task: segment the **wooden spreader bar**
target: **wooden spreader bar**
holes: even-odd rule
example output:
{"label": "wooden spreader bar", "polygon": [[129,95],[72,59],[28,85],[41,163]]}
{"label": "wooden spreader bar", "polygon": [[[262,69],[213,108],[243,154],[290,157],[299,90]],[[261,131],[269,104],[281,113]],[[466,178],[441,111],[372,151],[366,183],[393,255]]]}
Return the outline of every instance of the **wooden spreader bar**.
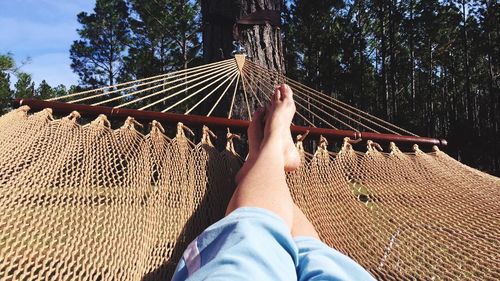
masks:
{"label": "wooden spreader bar", "polygon": [[[245,131],[250,121],[215,117],[210,117],[195,115],[188,115],[172,113],[140,110],[121,108],[115,108],[103,106],[94,106],[51,101],[46,101],[34,99],[15,99],[12,103],[14,107],[25,105],[36,111],[46,108],[51,108],[55,114],[68,114],[73,111],[77,111],[83,115],[90,116],[97,116],[102,113],[111,119],[124,119],[130,116],[134,118],[138,121],[147,122],[154,120],[165,123],[176,123],[181,122],[187,125],[191,125],[198,126],[205,125],[211,128],[230,128],[236,132]],[[359,139],[385,143],[390,142],[410,144],[437,145],[435,146],[443,147],[447,145],[447,141],[432,138],[368,132],[358,132],[347,130],[341,130],[299,126],[291,126],[292,133],[297,134],[303,134],[309,131],[309,135],[313,136],[317,136],[321,135],[328,139],[341,139],[348,137],[353,140]]]}

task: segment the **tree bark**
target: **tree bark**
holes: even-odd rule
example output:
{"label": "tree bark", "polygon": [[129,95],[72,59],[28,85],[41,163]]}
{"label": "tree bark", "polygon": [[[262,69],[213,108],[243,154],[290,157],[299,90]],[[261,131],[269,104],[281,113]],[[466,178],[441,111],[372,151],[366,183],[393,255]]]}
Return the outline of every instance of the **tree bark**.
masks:
{"label": "tree bark", "polygon": [[428,78],[427,101],[426,101],[428,105],[426,109],[427,119],[427,135],[434,135],[435,131],[434,101],[434,97],[433,90],[434,92],[433,77],[434,72],[433,70],[434,66],[433,47],[433,43],[430,37],[428,39],[429,62]]}
{"label": "tree bark", "polygon": [[[255,25],[238,25],[237,29],[234,28],[235,23],[243,16],[259,11],[265,10],[280,11],[283,4],[283,0],[203,0],[201,5],[203,21],[203,48],[205,61],[208,63],[225,59],[231,58],[233,49],[234,51],[233,41],[237,40],[242,43],[246,51],[247,59],[252,61],[269,69],[275,70],[281,73],[285,72],[283,52],[282,51],[282,38],[280,32],[280,28],[269,24]],[[236,98],[232,118],[244,119],[249,117],[245,98],[240,88]],[[230,97],[226,97],[223,106],[218,107],[222,109],[227,109],[230,104]],[[256,102],[253,97],[253,93],[248,93],[250,102],[252,111]],[[257,95],[263,102],[264,94],[258,91]],[[222,115],[228,112],[218,112]],[[249,81],[245,82],[248,88]]]}
{"label": "tree bark", "polygon": [[366,107],[364,94],[364,90],[363,85],[364,81],[363,77],[365,72],[364,65],[365,63],[364,58],[364,54],[365,48],[363,39],[364,23],[364,5],[365,5],[364,1],[359,1],[359,4],[357,16],[358,29],[357,36],[357,46],[359,54],[359,78],[358,89],[359,103],[362,109]]}
{"label": "tree bark", "polygon": [[[486,20],[488,21],[485,29],[487,36],[487,50],[488,84],[488,88],[490,96],[490,105],[489,120],[492,132],[497,132],[497,136],[493,136],[494,138],[500,135],[499,130],[499,126],[498,122],[500,118],[497,117],[498,113],[498,99],[497,95],[495,91],[494,82],[494,67],[492,51],[494,46],[491,33],[491,29],[495,24],[491,16]],[[492,170],[498,172],[500,169],[500,155],[499,150],[497,145],[493,145],[492,158]],[[491,9],[492,3],[489,1],[486,3],[487,9]]]}
{"label": "tree bark", "polygon": [[410,48],[410,55],[411,65],[410,63],[411,71],[411,87],[410,85],[411,93],[411,101],[412,111],[415,112],[416,110],[416,102],[415,97],[416,99],[415,90],[415,61],[414,40],[414,4],[413,0],[411,0],[409,9],[410,9],[410,44],[409,42]]}
{"label": "tree bark", "polygon": [[462,31],[463,41],[464,54],[465,76],[466,79],[465,84],[465,94],[467,101],[467,117],[472,126],[475,126],[474,117],[474,110],[475,112],[474,103],[474,98],[470,89],[470,80],[469,57],[469,51],[467,33],[467,14],[466,1],[462,0],[462,5],[463,27]]}
{"label": "tree bark", "polygon": [[383,116],[384,116],[386,120],[389,116],[389,102],[388,79],[386,59],[387,55],[386,36],[386,22],[385,24],[386,16],[386,4],[385,0],[380,0],[378,3],[379,6],[378,11],[378,16],[380,32],[380,45],[381,67],[381,76],[382,80],[381,84],[381,91],[383,112]]}
{"label": "tree bark", "polygon": [[397,68],[396,51],[396,44],[395,39],[396,34],[395,29],[395,11],[397,3],[393,0],[388,2],[388,6],[389,34],[389,52],[390,66],[389,70],[390,80],[389,82],[390,108],[388,111],[388,120],[394,123],[396,112],[396,104],[397,100],[396,93],[397,89],[396,72]]}

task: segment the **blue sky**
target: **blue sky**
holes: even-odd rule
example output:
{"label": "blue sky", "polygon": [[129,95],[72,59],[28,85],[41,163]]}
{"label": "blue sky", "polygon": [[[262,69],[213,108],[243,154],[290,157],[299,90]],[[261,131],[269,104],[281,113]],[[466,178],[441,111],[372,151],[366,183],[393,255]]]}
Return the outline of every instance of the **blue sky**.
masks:
{"label": "blue sky", "polygon": [[31,74],[36,85],[44,79],[52,86],[63,84],[67,86],[77,84],[78,78],[72,71],[70,67],[69,50],[72,42],[78,38],[76,29],[80,27],[75,16],[82,11],[92,12],[95,2],[94,0],[0,0],[0,53],[12,52],[18,63],[30,56],[31,62],[20,69]]}

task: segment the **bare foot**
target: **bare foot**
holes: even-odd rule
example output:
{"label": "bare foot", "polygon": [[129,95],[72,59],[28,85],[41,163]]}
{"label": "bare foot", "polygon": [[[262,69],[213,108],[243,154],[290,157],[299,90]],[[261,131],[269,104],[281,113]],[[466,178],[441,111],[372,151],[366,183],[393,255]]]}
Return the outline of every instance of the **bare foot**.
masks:
{"label": "bare foot", "polygon": [[237,173],[235,177],[235,182],[239,183],[241,179],[248,171],[253,165],[260,151],[260,148],[263,137],[264,117],[264,108],[260,107],[254,113],[251,121],[247,130],[248,141],[248,145],[249,149],[248,156],[244,164]]}
{"label": "bare foot", "polygon": [[298,152],[293,144],[290,129],[290,125],[295,112],[295,107],[291,91],[287,86],[282,86],[275,91],[272,100],[267,108],[265,126],[263,130],[263,136],[259,150],[255,154],[254,136],[256,145],[258,140],[252,129],[258,125],[257,121],[250,126],[249,137],[251,153],[248,158],[252,161],[247,161],[240,176],[238,184],[227,206],[226,215],[241,207],[255,207],[267,209],[280,217],[290,229],[292,228],[294,208],[293,201],[286,180],[285,170],[294,169],[299,165],[300,161]]}
{"label": "bare foot", "polygon": [[291,88],[287,84],[283,84],[276,88],[271,100],[270,104],[266,109],[266,114],[265,118],[266,123],[264,136],[268,136],[278,134],[276,137],[280,138],[282,140],[284,156],[285,156],[285,171],[292,171],[298,168],[300,164],[300,156],[294,144],[290,130],[290,126],[296,109]]}
{"label": "bare foot", "polygon": [[254,113],[252,117],[252,123],[251,121],[247,130],[248,141],[249,147],[248,158],[254,158],[258,155],[263,137],[264,132],[263,131],[265,121],[264,116],[265,109],[263,107],[259,107]]}
{"label": "bare foot", "polygon": [[[293,142],[290,130],[291,121],[295,112],[295,105],[293,99],[293,93],[289,87],[284,84],[275,89],[271,102],[265,108],[260,108],[255,111],[247,131],[249,148],[249,153],[247,159],[242,167],[238,172],[235,178],[235,182],[239,183],[253,165],[260,151],[264,135],[264,125],[266,125],[266,133],[274,131],[273,135],[278,133],[277,137],[280,138],[284,149],[284,159],[285,161],[284,170],[288,172],[296,169],[300,164],[300,156]],[[274,115],[272,123],[267,119]],[[276,127],[268,127],[268,124]]]}

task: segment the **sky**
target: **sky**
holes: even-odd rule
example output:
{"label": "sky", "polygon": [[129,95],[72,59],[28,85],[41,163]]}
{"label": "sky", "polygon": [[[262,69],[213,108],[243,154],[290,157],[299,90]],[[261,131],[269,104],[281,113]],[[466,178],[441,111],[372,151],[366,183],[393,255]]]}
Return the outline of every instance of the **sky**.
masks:
{"label": "sky", "polygon": [[77,30],[79,26],[76,15],[81,11],[92,12],[95,4],[95,0],[0,0],[0,54],[11,52],[18,64],[30,57],[29,63],[23,66],[21,70],[31,74],[37,86],[44,78],[52,87],[61,84],[68,86],[78,83],[78,76],[72,72],[70,67],[69,50],[72,42],[78,38]]}

